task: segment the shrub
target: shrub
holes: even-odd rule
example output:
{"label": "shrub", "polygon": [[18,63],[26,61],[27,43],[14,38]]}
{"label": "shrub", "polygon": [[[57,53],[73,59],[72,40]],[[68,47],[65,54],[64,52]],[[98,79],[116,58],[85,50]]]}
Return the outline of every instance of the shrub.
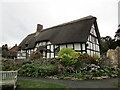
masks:
{"label": "shrub", "polygon": [[94,59],[97,60],[99,59],[99,56],[95,54],[94,56],[93,54]]}
{"label": "shrub", "polygon": [[46,76],[53,75],[57,73],[57,67],[52,65],[44,66],[42,66],[38,64],[32,64],[34,63],[30,64],[26,64],[22,66],[19,70],[19,75],[28,76],[38,77],[41,76]]}
{"label": "shrub", "polygon": [[63,48],[63,50],[62,48],[58,54],[58,58],[60,58],[60,61],[62,65],[66,67],[67,66],[69,66],[75,64],[77,61],[78,56],[79,58],[79,54],[73,50],[69,48]]}
{"label": "shrub", "polygon": [[40,76],[48,76],[57,74],[57,66],[50,65],[48,66],[40,66],[38,69],[38,73],[39,71]]}
{"label": "shrub", "polygon": [[43,57],[44,56],[40,53],[42,52],[37,51],[33,51],[30,57],[30,59],[39,59]]}

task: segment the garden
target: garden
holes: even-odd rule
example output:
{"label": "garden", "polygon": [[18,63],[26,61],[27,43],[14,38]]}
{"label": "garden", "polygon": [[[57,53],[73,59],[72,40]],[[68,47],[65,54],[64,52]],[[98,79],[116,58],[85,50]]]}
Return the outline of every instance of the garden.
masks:
{"label": "garden", "polygon": [[105,65],[101,63],[100,59],[97,55],[89,56],[88,54],[84,53],[79,53],[69,48],[62,48],[59,53],[57,58],[50,58],[48,59],[42,58],[42,54],[41,53],[37,51],[32,53],[29,59],[25,60],[15,60],[11,59],[7,60],[6,59],[2,60],[2,70],[5,71],[16,70],[18,71],[18,75],[22,76],[35,77],[40,77],[56,79],[64,79],[77,80],[81,80],[98,79],[102,79],[114,77],[117,77],[119,73],[118,72],[118,68],[113,68]]}

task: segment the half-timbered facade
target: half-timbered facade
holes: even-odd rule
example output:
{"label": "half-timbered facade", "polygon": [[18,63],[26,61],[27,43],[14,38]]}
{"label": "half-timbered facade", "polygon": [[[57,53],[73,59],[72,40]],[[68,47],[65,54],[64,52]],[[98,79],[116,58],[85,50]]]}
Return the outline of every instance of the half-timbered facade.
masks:
{"label": "half-timbered facade", "polygon": [[[87,17],[66,23],[49,28],[45,29],[39,30],[39,34],[35,37],[36,33],[33,35],[35,39],[34,46],[33,50],[37,50],[41,52],[45,58],[53,58],[57,57],[59,51],[63,48],[70,48],[78,52],[83,53],[87,53],[92,56],[92,55],[96,55],[95,54],[100,56],[100,36],[96,20],[96,17],[91,16],[87,16]],[[29,49],[26,49],[27,54],[28,52],[33,52]],[[27,47],[26,43],[24,48],[27,48],[29,45]],[[25,53],[25,50],[24,51]]]}

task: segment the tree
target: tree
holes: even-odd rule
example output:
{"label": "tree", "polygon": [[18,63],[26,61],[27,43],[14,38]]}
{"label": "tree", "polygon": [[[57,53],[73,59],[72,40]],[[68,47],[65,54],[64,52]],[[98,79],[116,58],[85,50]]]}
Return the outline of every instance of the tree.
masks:
{"label": "tree", "polygon": [[115,36],[114,36],[118,47],[119,45],[120,47],[120,26],[119,24],[118,29],[115,33],[116,33]]}
{"label": "tree", "polygon": [[8,56],[8,45],[6,44],[4,45],[2,45],[2,57],[7,58]]}
{"label": "tree", "polygon": [[109,49],[115,49],[117,47],[117,43],[116,43],[115,39],[113,39],[109,36],[105,36],[107,37],[102,37],[101,40],[101,47],[102,53],[106,53]]}

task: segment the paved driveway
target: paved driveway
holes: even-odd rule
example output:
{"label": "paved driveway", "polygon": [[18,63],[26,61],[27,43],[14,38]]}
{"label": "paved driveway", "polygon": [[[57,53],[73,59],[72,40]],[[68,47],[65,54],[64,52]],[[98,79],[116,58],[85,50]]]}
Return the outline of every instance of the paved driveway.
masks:
{"label": "paved driveway", "polygon": [[68,80],[54,79],[39,78],[25,77],[20,77],[22,76],[18,77],[18,78],[35,80],[47,82],[52,82],[60,84],[63,84],[69,87],[70,88],[115,88],[117,87],[113,85],[115,84],[113,83],[118,82],[118,78],[105,79],[101,80]]}

